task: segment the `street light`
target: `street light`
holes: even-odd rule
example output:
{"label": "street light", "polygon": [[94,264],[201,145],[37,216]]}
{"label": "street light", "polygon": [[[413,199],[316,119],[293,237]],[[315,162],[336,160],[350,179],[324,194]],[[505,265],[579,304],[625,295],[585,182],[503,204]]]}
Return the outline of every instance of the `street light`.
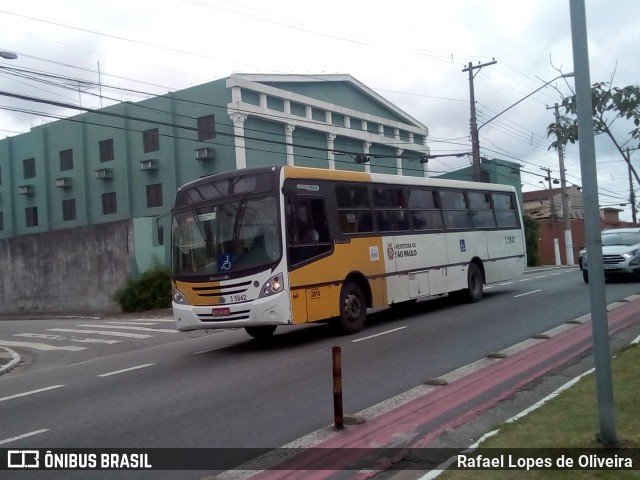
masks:
{"label": "street light", "polygon": [[545,83],[541,86],[516,102],[503,110],[479,126],[478,127],[475,121],[475,116],[473,116],[471,124],[472,150],[474,181],[480,181],[480,156],[479,133],[480,129],[504,113],[539,91],[553,82],[561,78],[566,78],[573,77],[575,73],[571,72],[572,73],[563,74]]}
{"label": "street light", "polygon": [[0,57],[6,59],[12,60],[13,59],[17,59],[18,57],[19,56],[15,53],[11,51],[4,50],[0,50]]}

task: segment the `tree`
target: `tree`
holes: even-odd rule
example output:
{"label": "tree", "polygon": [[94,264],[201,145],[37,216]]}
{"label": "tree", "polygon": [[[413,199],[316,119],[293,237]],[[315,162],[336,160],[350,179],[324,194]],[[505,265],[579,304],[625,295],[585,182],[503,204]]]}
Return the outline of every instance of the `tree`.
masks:
{"label": "tree", "polygon": [[[624,147],[630,142],[636,142],[640,148],[640,85],[630,85],[622,88],[612,87],[610,82],[602,82],[593,84],[591,89],[592,95],[594,130],[595,135],[604,134],[609,137],[628,165],[639,184],[640,178],[630,162],[630,158],[625,154]],[[563,98],[562,105],[567,116],[561,117],[559,125],[554,122],[548,126],[547,131],[548,136],[556,136],[550,147],[556,149],[569,143],[574,143],[578,140],[576,95]],[[634,128],[628,133],[629,138],[624,141],[617,139],[612,130],[614,123],[619,120],[632,121]]]}
{"label": "tree", "polygon": [[527,262],[528,266],[535,266],[540,265],[540,259],[538,251],[538,239],[539,221],[528,215],[524,215],[523,218],[527,256]]}

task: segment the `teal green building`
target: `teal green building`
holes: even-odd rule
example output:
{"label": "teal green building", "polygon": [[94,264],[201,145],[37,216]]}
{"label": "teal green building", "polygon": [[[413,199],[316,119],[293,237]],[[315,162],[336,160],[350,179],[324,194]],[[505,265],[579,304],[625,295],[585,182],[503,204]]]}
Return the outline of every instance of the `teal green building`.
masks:
{"label": "teal green building", "polygon": [[[147,270],[155,262],[165,262],[167,255],[155,236],[155,218],[169,209],[179,186],[198,177],[248,167],[268,165],[296,165],[426,177],[427,164],[422,162],[429,154],[427,127],[349,75],[282,75],[236,74],[226,78],[134,103],[126,102],[33,127],[29,132],[0,140],[0,313],[41,311],[103,311],[117,308],[112,295],[128,276]],[[366,164],[355,161],[367,158]]]}

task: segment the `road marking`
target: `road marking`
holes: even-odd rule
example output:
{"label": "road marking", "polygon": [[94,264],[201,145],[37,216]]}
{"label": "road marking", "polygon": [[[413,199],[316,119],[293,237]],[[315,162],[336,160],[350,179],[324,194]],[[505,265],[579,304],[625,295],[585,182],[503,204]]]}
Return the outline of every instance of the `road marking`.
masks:
{"label": "road marking", "polygon": [[73,338],[69,338],[59,335],[53,335],[33,333],[22,333],[18,334],[13,335],[19,337],[36,338],[40,338],[52,340],[69,341],[81,343],[101,343],[110,344],[123,343],[119,340],[113,340],[101,339],[89,338],[79,339]]}
{"label": "road marking", "polygon": [[211,349],[204,350],[193,353],[191,354],[193,355],[197,355],[206,353],[211,352],[229,347],[231,345],[226,345],[222,346]]}
{"label": "road marking", "polygon": [[151,363],[149,364],[145,364],[132,367],[125,369],[120,370],[98,375],[98,377],[105,377],[114,375],[131,371],[144,368],[151,366],[156,365],[155,363]]}
{"label": "road marking", "polygon": [[545,275],[540,275],[538,276],[534,277],[536,278],[544,278],[547,276]]}
{"label": "road marking", "polygon": [[400,327],[390,330],[386,331],[376,334],[361,338],[353,340],[350,342],[354,343],[362,341],[384,335],[401,330],[407,328],[407,326],[402,326],[404,327]]}
{"label": "road marking", "polygon": [[39,434],[49,431],[49,429],[42,429],[36,431],[30,432],[16,437],[10,438],[4,440],[0,440],[0,444],[4,444],[8,443],[25,438]]}
{"label": "road marking", "polygon": [[507,282],[499,284],[501,286],[509,285],[515,282],[511,281],[509,282]]}
{"label": "road marking", "polygon": [[54,389],[60,388],[66,386],[64,385],[52,385],[54,386],[47,387],[40,389],[32,391],[22,393],[6,397],[0,398],[0,402],[12,399],[30,395],[35,394]]}
{"label": "road marking", "polygon": [[140,331],[146,331],[168,333],[180,333],[174,329],[157,329],[145,327],[127,326],[102,325],[94,324],[84,324],[77,326],[82,327],[105,328],[110,329],[131,330]]}
{"label": "road marking", "polygon": [[517,295],[516,295],[512,298],[516,298],[528,295],[542,291],[539,289],[537,290],[532,291]]}
{"label": "road marking", "polygon": [[520,282],[524,282],[532,280],[529,278],[525,278],[527,279],[523,279],[517,280]]}
{"label": "road marking", "polygon": [[175,323],[175,319],[171,318],[156,318],[152,319],[137,319],[135,320],[142,321],[147,321],[151,320],[155,322],[162,322],[171,323]]}
{"label": "road marking", "polygon": [[19,347],[32,348],[37,350],[48,351],[57,350],[72,351],[76,351],[85,350],[87,347],[73,346],[58,346],[41,343],[33,342],[20,342],[12,341],[0,340],[0,345],[10,347]]}
{"label": "road marking", "polygon": [[108,321],[104,323],[110,324],[125,325],[133,325],[146,326],[157,325],[157,322],[132,321]]}
{"label": "road marking", "polygon": [[101,331],[91,330],[69,329],[57,328],[49,329],[47,330],[50,331],[76,333],[95,334],[113,336],[121,337],[138,338],[148,338],[152,337],[151,335],[122,332]]}

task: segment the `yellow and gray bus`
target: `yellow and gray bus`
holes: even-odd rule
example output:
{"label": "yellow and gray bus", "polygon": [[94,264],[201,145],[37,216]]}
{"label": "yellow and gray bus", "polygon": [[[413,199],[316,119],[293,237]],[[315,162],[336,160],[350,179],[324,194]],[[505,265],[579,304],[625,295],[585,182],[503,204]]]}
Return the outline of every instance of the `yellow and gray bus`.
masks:
{"label": "yellow and gray bus", "polygon": [[484,284],[507,280],[523,272],[526,264],[525,241],[518,200],[513,186],[288,166],[238,170],[205,177],[180,187],[172,211],[172,305],[177,328],[181,331],[223,328],[244,328],[249,335],[258,338],[271,336],[278,325],[294,325],[331,320],[345,333],[356,333],[364,327],[368,308],[403,305],[422,297],[446,294],[471,303],[481,299]]}

